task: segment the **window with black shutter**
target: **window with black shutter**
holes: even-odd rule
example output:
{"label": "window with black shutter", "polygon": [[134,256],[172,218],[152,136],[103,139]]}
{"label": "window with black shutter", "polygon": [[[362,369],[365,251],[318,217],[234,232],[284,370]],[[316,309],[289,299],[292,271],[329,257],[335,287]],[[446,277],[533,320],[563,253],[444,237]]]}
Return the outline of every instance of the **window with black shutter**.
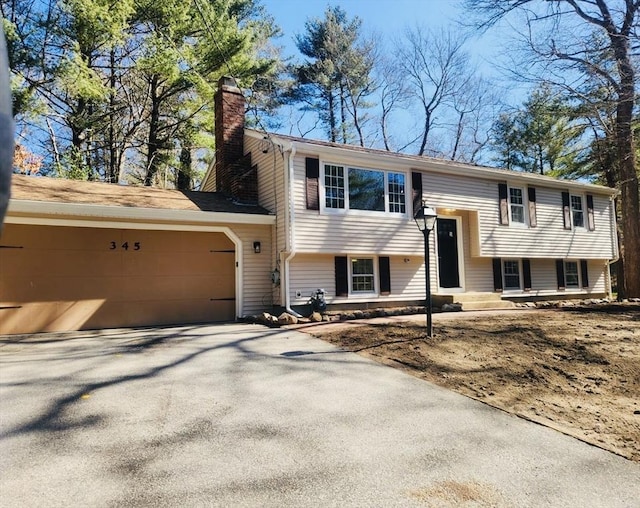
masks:
{"label": "window with black shutter", "polygon": [[595,230],[595,223],[594,204],[593,195],[586,195],[587,207],[587,220],[588,230],[591,231]]}
{"label": "window with black shutter", "polygon": [[587,260],[583,259],[581,261],[580,259],[581,279],[581,284],[583,288],[588,288],[589,286],[588,271],[588,265]]}
{"label": "window with black shutter", "polygon": [[524,290],[526,291],[530,291],[532,286],[531,275],[531,266],[530,259],[522,259],[523,274]]}
{"label": "window with black shutter", "polygon": [[564,266],[564,262],[562,259],[558,259],[557,258],[556,263],[557,285],[558,289],[565,289],[565,281]]}
{"label": "window with black shutter", "polygon": [[378,261],[379,267],[379,273],[380,283],[379,281],[380,293],[382,295],[389,295],[391,291],[390,270],[390,257],[379,257]]}
{"label": "window with black shutter", "polygon": [[537,223],[536,200],[536,189],[533,187],[528,187],[528,201],[529,219],[529,223],[530,227],[537,227]]}
{"label": "window with black shutter", "polygon": [[503,183],[498,184],[499,196],[499,217],[501,225],[509,225],[509,211],[508,194],[507,185]]}
{"label": "window with black shutter", "polygon": [[416,172],[412,172],[412,188],[413,210],[413,217],[415,217],[422,207],[423,195],[422,177],[422,173]]}
{"label": "window with black shutter", "polygon": [[306,208],[312,210],[319,210],[319,159],[307,157],[305,160],[306,193]]}
{"label": "window with black shutter", "polygon": [[348,260],[346,256],[335,256],[335,278],[336,296],[340,297],[344,297],[348,296],[349,287],[348,286]]}
{"label": "window with black shutter", "polygon": [[562,192],[562,209],[563,217],[564,229],[571,230],[571,219],[570,198],[568,192]]}
{"label": "window with black shutter", "polygon": [[500,258],[495,258],[492,260],[493,266],[493,273],[494,291],[499,292],[503,291],[502,272],[502,263]]}

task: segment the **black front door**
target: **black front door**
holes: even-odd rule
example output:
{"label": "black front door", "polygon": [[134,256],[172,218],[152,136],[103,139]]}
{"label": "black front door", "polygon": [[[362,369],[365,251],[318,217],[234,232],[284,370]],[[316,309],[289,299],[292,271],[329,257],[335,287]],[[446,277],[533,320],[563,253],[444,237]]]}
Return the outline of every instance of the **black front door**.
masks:
{"label": "black front door", "polygon": [[460,287],[460,283],[458,259],[457,224],[456,219],[451,219],[439,217],[437,221],[438,255],[438,264],[440,283],[440,287],[445,288],[456,288]]}

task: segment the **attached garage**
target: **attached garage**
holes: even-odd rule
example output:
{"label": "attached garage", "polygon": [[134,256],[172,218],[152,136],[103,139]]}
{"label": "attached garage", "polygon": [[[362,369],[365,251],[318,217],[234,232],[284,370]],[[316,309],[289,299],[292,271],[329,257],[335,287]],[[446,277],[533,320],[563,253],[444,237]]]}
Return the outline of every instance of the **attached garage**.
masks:
{"label": "attached garage", "polygon": [[[112,196],[135,192],[134,188],[84,182],[71,182],[19,177],[0,242],[0,334],[8,334],[155,325],[232,321],[243,314],[243,272],[253,272],[244,267],[243,245],[259,241],[268,249],[271,236],[271,227],[263,214],[231,213],[202,210],[204,200],[213,198],[205,193],[187,198],[183,192],[144,188],[147,199],[136,198],[148,207],[108,206],[73,202],[90,189],[108,190],[111,195],[101,198],[113,203]],[[15,200],[30,186],[37,185],[40,196],[49,196],[45,191],[61,185],[77,187],[77,195],[66,190],[62,204],[58,193],[55,201],[27,201]],[[151,209],[149,204],[170,204],[172,209]],[[196,201],[200,210],[183,210]],[[268,281],[270,268],[267,263],[263,280]],[[248,257],[249,262],[265,259]],[[162,202],[150,200],[150,195]],[[36,190],[30,187],[29,196]]]}

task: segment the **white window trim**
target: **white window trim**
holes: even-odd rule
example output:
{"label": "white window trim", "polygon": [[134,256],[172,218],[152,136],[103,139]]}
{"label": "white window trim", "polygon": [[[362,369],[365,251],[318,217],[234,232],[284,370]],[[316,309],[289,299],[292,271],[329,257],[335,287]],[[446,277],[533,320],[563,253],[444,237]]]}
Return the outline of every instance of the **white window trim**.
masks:
{"label": "white window trim", "polygon": [[[586,206],[586,196],[582,194],[570,193],[569,196],[569,206],[571,225],[572,229],[588,229],[588,225],[587,222],[588,220]],[[582,226],[576,226],[574,222],[572,199],[574,197],[579,197],[581,200],[583,222]]]}
{"label": "white window trim", "polygon": [[[575,259],[565,259],[563,262],[564,282],[565,286],[565,291],[583,291],[582,282],[581,264],[579,260]],[[577,286],[569,286],[567,282],[567,263],[575,263],[577,272],[577,282],[578,280]]]}
{"label": "white window trim", "polygon": [[[508,185],[507,194],[507,198],[509,221],[509,225],[514,227],[525,228],[529,227],[528,206],[528,201],[527,188],[525,187],[516,186]],[[511,205],[512,207],[511,198],[511,189],[519,189],[522,193],[522,205],[516,205],[518,206],[522,206],[523,212],[523,222],[518,222],[513,220],[512,212]]]}
{"label": "white window trim", "polygon": [[[319,182],[320,196],[320,212],[324,214],[329,214],[344,215],[342,214],[373,216],[387,216],[401,218],[408,218],[410,209],[412,205],[409,198],[410,180],[408,173],[401,170],[364,167],[356,165],[343,164],[329,161],[320,161],[321,167]],[[349,169],[354,169],[374,171],[378,171],[384,173],[384,211],[378,211],[351,209],[349,201]],[[338,166],[344,168],[344,200],[345,204],[344,208],[332,208],[326,206],[325,169],[326,165]],[[405,212],[403,213],[390,211],[389,192],[389,180],[388,176],[390,173],[401,174],[404,176],[405,200]]]}
{"label": "white window trim", "polygon": [[[366,296],[367,297],[374,295],[379,297],[379,279],[378,256],[368,254],[364,255],[352,255],[348,256],[348,276],[349,296],[358,297]],[[353,291],[353,283],[352,260],[355,259],[373,259],[373,279],[374,287],[373,291]]]}
{"label": "white window trim", "polygon": [[[501,260],[502,264],[501,271],[502,271],[503,287],[503,292],[507,293],[514,292],[522,292],[524,283],[523,278],[523,274],[522,263],[521,259],[512,258],[505,258]],[[516,262],[518,268],[519,288],[507,288],[506,279],[505,265],[503,264],[506,262]]]}

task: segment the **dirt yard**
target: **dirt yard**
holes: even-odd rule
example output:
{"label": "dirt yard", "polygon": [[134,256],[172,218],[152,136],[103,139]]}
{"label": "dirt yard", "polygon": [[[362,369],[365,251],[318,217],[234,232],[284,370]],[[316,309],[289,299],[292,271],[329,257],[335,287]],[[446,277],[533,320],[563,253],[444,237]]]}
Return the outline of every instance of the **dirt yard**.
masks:
{"label": "dirt yard", "polygon": [[347,322],[342,326],[319,326],[309,332],[345,349],[357,352],[382,363],[403,369],[416,376],[560,431],[635,461],[640,461],[640,304],[612,304],[605,306],[581,307],[560,309],[466,315],[462,313],[434,320],[434,339],[426,340],[424,323],[371,324],[355,326]]}

